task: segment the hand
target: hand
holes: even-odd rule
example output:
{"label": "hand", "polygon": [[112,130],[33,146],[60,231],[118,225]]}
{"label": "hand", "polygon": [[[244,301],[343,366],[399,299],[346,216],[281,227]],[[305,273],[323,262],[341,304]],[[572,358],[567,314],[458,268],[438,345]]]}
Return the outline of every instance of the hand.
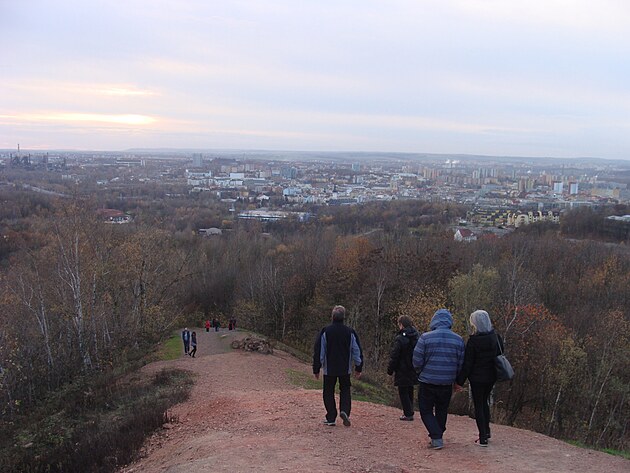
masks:
{"label": "hand", "polygon": [[462,391],[463,391],[463,387],[455,383],[453,386],[454,390],[456,393]]}
{"label": "hand", "polygon": [[318,379],[319,381],[320,373],[314,373],[314,377],[317,381]]}
{"label": "hand", "polygon": [[356,379],[360,379],[362,374],[362,372],[359,372],[355,371],[355,377]]}

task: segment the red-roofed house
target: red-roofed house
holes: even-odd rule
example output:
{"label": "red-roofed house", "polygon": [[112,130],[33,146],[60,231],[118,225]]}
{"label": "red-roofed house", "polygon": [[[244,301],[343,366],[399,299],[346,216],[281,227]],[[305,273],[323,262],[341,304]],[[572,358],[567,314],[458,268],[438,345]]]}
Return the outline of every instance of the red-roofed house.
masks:
{"label": "red-roofed house", "polygon": [[454,237],[455,241],[462,241],[469,242],[477,240],[477,238],[476,234],[471,231],[471,230],[463,228],[456,230]]}
{"label": "red-roofed house", "polygon": [[111,223],[127,223],[131,221],[131,216],[119,210],[115,209],[99,209],[98,212],[99,217],[106,222]]}

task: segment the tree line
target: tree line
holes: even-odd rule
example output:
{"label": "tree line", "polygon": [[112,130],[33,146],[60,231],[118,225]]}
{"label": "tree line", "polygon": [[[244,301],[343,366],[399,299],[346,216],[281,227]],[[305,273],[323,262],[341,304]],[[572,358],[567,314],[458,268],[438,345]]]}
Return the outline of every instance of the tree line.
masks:
{"label": "tree line", "polygon": [[[235,223],[232,230],[219,237],[201,238],[191,228],[169,223],[169,214],[183,221],[193,213],[160,201],[154,220],[150,203],[143,204],[143,217],[130,225],[110,226],[95,219],[97,203],[77,200],[51,203],[22,212],[21,242],[4,250],[0,284],[0,396],[3,421],[23,412],[78,375],[115,369],[117,365],[168,335],[178,324],[236,317],[240,325],[309,352],[320,328],[328,322],[331,307],[339,303],[347,308],[347,322],[359,332],[366,357],[366,371],[374,383],[386,383],[385,367],[398,315],[408,314],[422,332],[436,309],[447,306],[456,316],[455,331],[466,336],[468,315],[475,309],[486,309],[506,342],[507,354],[516,369],[516,379],[496,387],[494,418],[498,421],[601,447],[629,450],[630,386],[630,255],[626,246],[564,239],[556,230],[520,231],[500,239],[458,244],[445,224],[462,210],[442,204],[407,202],[319,210],[319,217],[308,222],[277,223],[263,229],[259,223]],[[192,203],[189,208],[204,212],[202,203]],[[222,217],[216,207],[212,219]]]}

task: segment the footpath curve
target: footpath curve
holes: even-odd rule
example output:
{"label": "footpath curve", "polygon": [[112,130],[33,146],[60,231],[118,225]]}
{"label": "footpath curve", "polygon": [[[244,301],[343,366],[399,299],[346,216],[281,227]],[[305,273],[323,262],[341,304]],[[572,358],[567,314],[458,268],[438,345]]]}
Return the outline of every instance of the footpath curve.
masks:
{"label": "footpath curve", "polygon": [[474,445],[476,430],[474,420],[460,416],[449,416],[444,449],[440,451],[427,450],[427,435],[419,418],[412,422],[400,422],[398,409],[353,400],[351,428],[323,426],[324,410],[320,391],[295,387],[289,379],[297,373],[310,374],[310,367],[285,353],[277,351],[272,356],[229,350],[229,342],[236,336],[243,337],[244,333],[223,331],[209,333],[197,328],[199,345],[196,359],[182,355],[180,359],[149,364],[142,369],[149,374],[165,368],[188,369],[196,375],[190,399],[171,410],[176,420],[148,439],[138,461],[121,469],[119,473],[261,472],[379,472],[387,473],[434,472],[534,473],[558,472],[629,473],[630,461],[600,452],[579,448],[540,434],[504,426],[494,425],[490,448],[483,449]]}

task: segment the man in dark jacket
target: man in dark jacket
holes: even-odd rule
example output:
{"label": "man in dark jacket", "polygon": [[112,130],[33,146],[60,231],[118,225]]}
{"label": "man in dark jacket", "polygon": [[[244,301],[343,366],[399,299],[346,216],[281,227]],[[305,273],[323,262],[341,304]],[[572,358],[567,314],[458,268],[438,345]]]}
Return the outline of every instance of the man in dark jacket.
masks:
{"label": "man in dark jacket", "polygon": [[190,332],[187,327],[182,331],[182,338],[184,346],[184,351],[186,355],[189,353],[190,341]]}
{"label": "man in dark jacket", "polygon": [[398,323],[399,331],[393,343],[388,366],[387,372],[390,376],[395,373],[394,383],[398,388],[401,403],[403,410],[403,414],[399,419],[403,421],[414,421],[414,410],[413,406],[414,394],[414,385],[418,384],[417,375],[413,366],[412,361],[413,352],[419,337],[417,330],[413,327],[411,318],[405,315],[398,317]]}
{"label": "man in dark jacket", "polygon": [[422,334],[417,342],[413,355],[413,366],[419,373],[418,379],[420,383],[418,400],[421,417],[431,439],[430,448],[437,449],[443,448],[443,433],[446,429],[447,413],[456,376],[462,367],[464,355],[464,343],[462,338],[451,330],[453,319],[451,313],[445,309],[439,309],[434,315],[430,324],[430,331]]}
{"label": "man in dark jacket", "polygon": [[320,371],[323,367],[323,399],[326,410],[326,417],[324,424],[330,426],[336,426],[337,409],[334,394],[336,384],[338,379],[340,390],[339,415],[343,421],[344,426],[350,426],[351,396],[351,385],[350,378],[353,360],[355,367],[355,377],[360,378],[363,366],[363,357],[358,337],[355,331],[344,324],[345,310],[344,306],[335,306],[332,311],[332,323],[324,328],[317,337],[314,347],[313,364],[313,373],[316,379],[319,379]]}

